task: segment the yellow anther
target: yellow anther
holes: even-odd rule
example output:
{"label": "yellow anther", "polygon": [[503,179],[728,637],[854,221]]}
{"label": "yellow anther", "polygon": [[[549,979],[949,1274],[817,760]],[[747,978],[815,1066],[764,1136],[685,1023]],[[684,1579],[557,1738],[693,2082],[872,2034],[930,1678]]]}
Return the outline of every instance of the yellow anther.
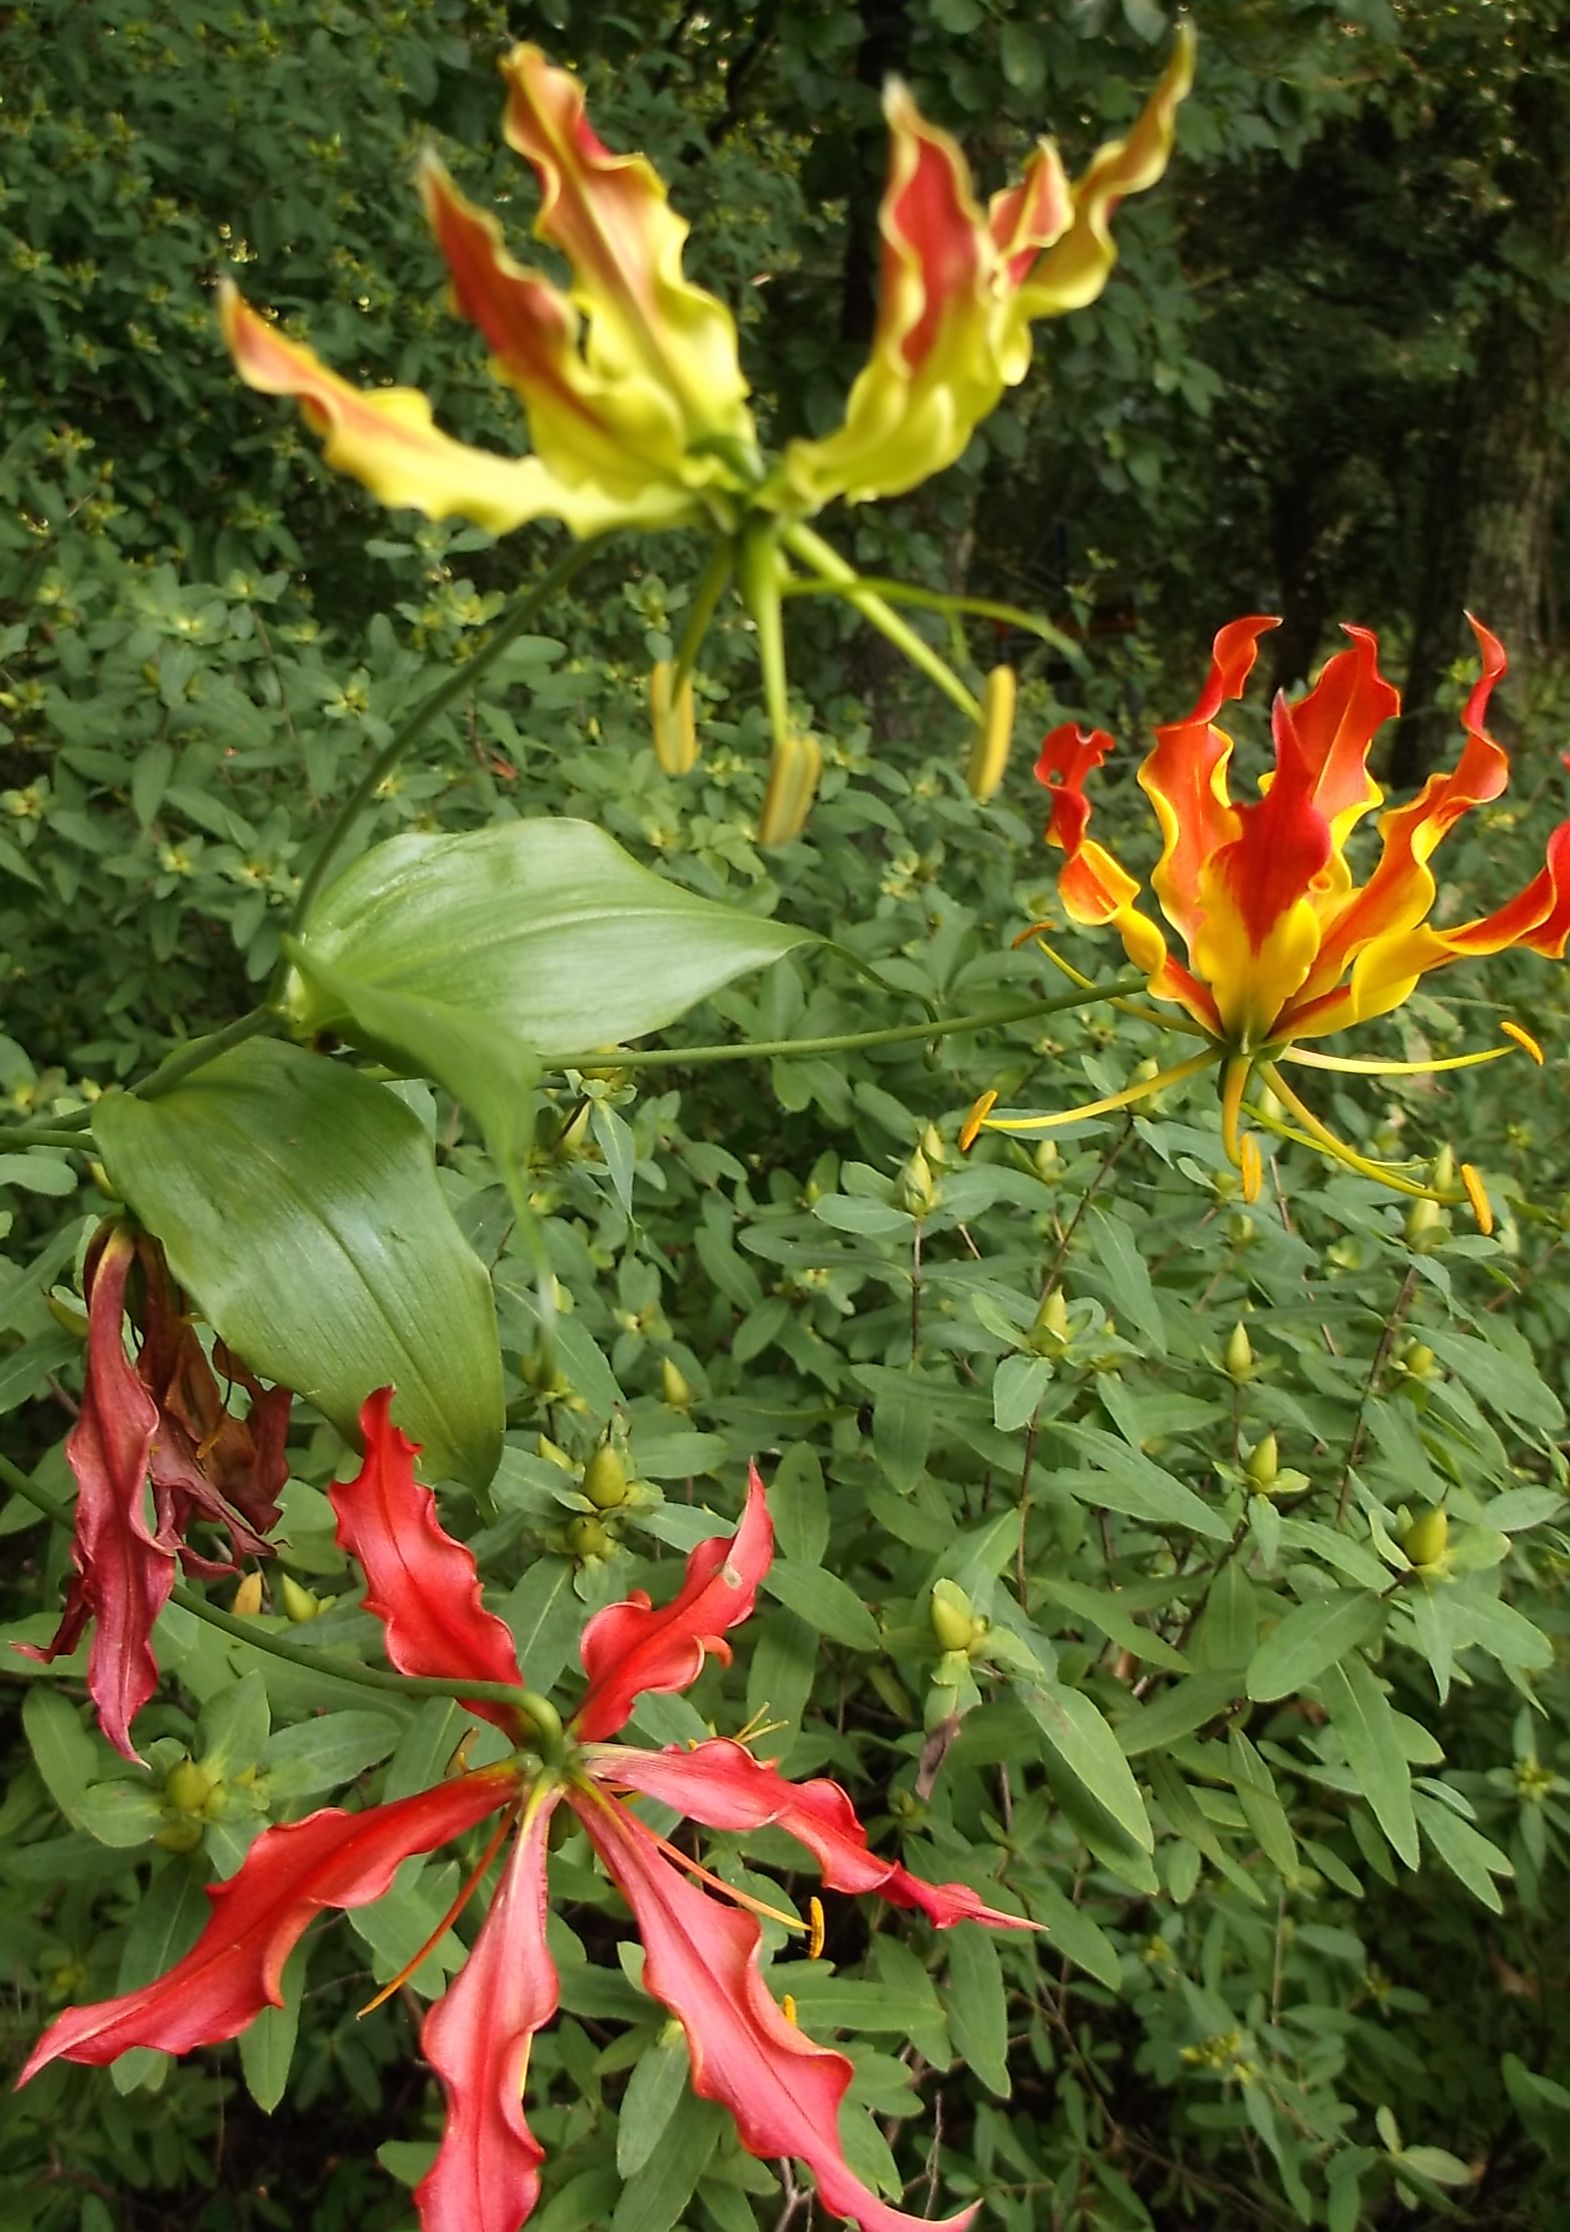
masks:
{"label": "yellow anther", "polygon": [[1492,1233],[1495,1222],[1492,1206],[1480,1175],[1474,1166],[1463,1162],[1458,1172],[1480,1232],[1486,1236]]}
{"label": "yellow anther", "polygon": [[781,2003],[781,2010],[787,2022],[793,2027],[799,2028],[797,2013],[797,2004],[793,1995],[787,1993],[782,1995]]}
{"label": "yellow anther", "polygon": [[1510,1020],[1502,1020],[1499,1026],[1502,1034],[1524,1050],[1538,1066],[1543,1066],[1545,1058],[1541,1044],[1522,1027]]}
{"label": "yellow anther", "polygon": [[673,662],[662,660],[656,663],[650,675],[649,702],[654,750],[663,770],[674,777],[690,773],[698,757],[693,685],[690,675],[675,687]]}
{"label": "yellow anther", "polygon": [[1262,1155],[1256,1135],[1250,1133],[1243,1136],[1239,1143],[1239,1162],[1242,1198],[1246,1204],[1253,1204],[1259,1199],[1262,1183],[1263,1170]]}
{"label": "yellow anther", "polygon": [[809,1927],[807,1947],[807,1958],[815,1961],[822,1953],[825,1935],[825,1919],[821,1899],[812,1895],[809,1899]]}
{"label": "yellow anther", "polygon": [[959,1132],[958,1143],[961,1152],[966,1152],[970,1149],[999,1097],[996,1090],[989,1089],[981,1094],[967,1115]]}

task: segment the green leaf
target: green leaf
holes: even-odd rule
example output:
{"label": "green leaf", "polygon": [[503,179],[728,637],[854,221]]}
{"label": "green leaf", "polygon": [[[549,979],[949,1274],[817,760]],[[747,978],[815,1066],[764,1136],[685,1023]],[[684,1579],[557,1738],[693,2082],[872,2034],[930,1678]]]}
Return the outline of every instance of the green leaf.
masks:
{"label": "green leaf", "polygon": [[1483,1339],[1435,1328],[1424,1333],[1428,1345],[1479,1399],[1507,1417],[1552,1433],[1564,1424],[1564,1413],[1557,1398],[1541,1377],[1519,1334],[1507,1349],[1502,1328],[1498,1339]]}
{"label": "green leaf", "polygon": [[716,2146],[726,2120],[716,2105],[683,2091],[638,2177],[624,2188],[609,2223],[608,2232],[669,2232],[678,2222]]}
{"label": "green leaf", "polygon": [[276,1042],[256,1040],[237,1046],[156,1100],[106,1094],[95,1109],[95,1130],[112,1183],[165,1246],[172,1270],[226,1342],[259,1373],[296,1389],[354,1440],[360,1404],[378,1386],[395,1386],[394,1419],[425,1448],[430,1470],[483,1488],[496,1470],[502,1426],[502,1384],[493,1306],[485,1270],[458,1232],[436,1178],[429,1141],[415,1116],[396,1096],[340,1064]]}
{"label": "green leaf", "polygon": [[1255,1746],[1240,1729],[1233,1727],[1227,1734],[1233,1784],[1249,1826],[1266,1856],[1283,1876],[1293,1876],[1298,1864],[1296,1841],[1278,1794],[1269,1767]]}
{"label": "green leaf", "polygon": [[1057,1683],[1020,1683],[1016,1693],[1037,1724],[1047,1748],[1070,1777],[1103,1809],[1126,1835],[1146,1853],[1153,1849],[1153,1833],[1140,1792],[1113,1730],[1085,1693]]}
{"label": "green leaf", "polygon": [[1268,1635],[1249,1660],[1245,1687],[1250,1700],[1267,1702],[1299,1692],[1368,1637],[1383,1623],[1386,1608],[1379,1597],[1367,1592],[1334,1590],[1291,1608]]}
{"label": "green leaf", "polygon": [[1343,1744],[1348,1766],[1391,1847],[1408,1867],[1417,1867],[1419,1849],[1409,1770],[1402,1749],[1395,1715],[1373,1672],[1356,1651],[1340,1664],[1326,1667],[1317,1684],[1330,1719]]}
{"label": "green leaf", "polygon": [[[142,1989],[164,1973],[194,1943],[211,1910],[198,1877],[187,1861],[175,1858],[154,1873],[143,1897],[137,1903],[123,1946],[115,1987],[121,1993]],[[111,2072],[116,2090],[123,2095],[137,2088],[160,2083],[170,2057],[143,2046],[119,2056]]]}
{"label": "green leaf", "polygon": [[1503,1901],[1492,1877],[1512,1877],[1515,1872],[1512,1862],[1502,1850],[1454,1812],[1448,1804],[1419,1792],[1414,1797],[1414,1809],[1422,1834],[1454,1876],[1495,1914],[1503,1911]]}
{"label": "green leaf", "polygon": [[1213,1540],[1227,1541],[1232,1531],[1225,1517],[1162,1467],[1102,1429],[1080,1423],[1057,1423],[1053,1429],[1089,1456],[1097,1471],[1060,1471],[1053,1480],[1085,1503],[1110,1509],[1159,1525],[1182,1527]]}
{"label": "green leaf", "polygon": [[1119,1315],[1135,1323],[1152,1353],[1163,1356],[1168,1352],[1165,1324],[1150,1273],[1127,1224],[1117,1215],[1092,1213],[1088,1234],[1091,1251],[1106,1276],[1111,1297]]}
{"label": "green leaf", "polygon": [[310,1940],[295,1946],[281,1973],[282,2006],[265,2006],[239,2037],[239,2057],[247,2088],[256,2104],[266,2113],[272,2113],[283,2097],[295,2048]]}
{"label": "green leaf", "polygon": [[775,1468],[769,1486],[769,1505],[781,1554],[817,1566],[828,1546],[830,1525],[821,1461],[809,1445],[800,1443],[791,1445]]}
{"label": "green leaf", "polygon": [[1185,1656],[1137,1618],[1118,1592],[1095,1588],[1052,1575],[1038,1579],[1040,1593],[1063,1609],[1078,1624],[1089,1624],[1148,1665],[1183,1674],[1190,1670]]}
{"label": "green leaf", "polygon": [[291,1014],[302,1034],[330,1028],[354,1036],[363,991],[394,993],[462,1018],[504,1043],[557,1061],[616,1045],[659,1029],[741,973],[769,964],[809,939],[809,933],[709,901],[640,866],[597,826],[577,820],[540,818],[454,835],[404,834],[371,848],[323,897],[291,952],[299,972],[290,992]]}
{"label": "green leaf", "polygon": [[671,2119],[687,2087],[689,2067],[688,2055],[680,2037],[668,2038],[663,2035],[643,2052],[633,2069],[619,2111],[616,2139],[617,2170],[624,2180],[632,2180],[643,2170]]}
{"label": "green leaf", "polygon": [[572,1585],[576,1569],[572,1559],[544,1555],[533,1562],[498,1610],[511,1628],[526,1681],[537,1690],[549,1690],[568,1661],[581,1624],[581,1610]]}
{"label": "green leaf", "polygon": [[1161,1749],[1229,1709],[1242,1693],[1243,1679],[1241,1672],[1225,1670],[1194,1674],[1161,1691],[1150,1704],[1140,1704],[1119,1719],[1118,1740],[1125,1757],[1135,1757],[1147,1751]]}
{"label": "green leaf", "polygon": [[954,2045],[962,2060],[998,2098],[1010,2097],[1007,2006],[998,1947],[990,1932],[978,1924],[961,1923],[947,1935],[949,1985],[947,2014]]}
{"label": "green leaf", "polygon": [[402,1723],[378,1712],[350,1710],[331,1712],[275,1733],[267,1744],[262,1763],[269,1800],[293,1800],[339,1788],[389,1756],[402,1736]]}
{"label": "green leaf", "polygon": [[776,1559],[763,1583],[768,1592],[822,1635],[857,1650],[878,1650],[881,1640],[877,1624],[864,1604],[845,1581],[821,1568],[784,1558]]}

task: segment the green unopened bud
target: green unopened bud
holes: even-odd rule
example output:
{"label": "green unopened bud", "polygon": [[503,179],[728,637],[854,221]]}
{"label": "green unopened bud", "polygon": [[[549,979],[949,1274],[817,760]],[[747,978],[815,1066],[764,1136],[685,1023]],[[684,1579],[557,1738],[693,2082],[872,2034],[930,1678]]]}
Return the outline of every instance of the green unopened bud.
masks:
{"label": "green unopened bud", "polygon": [[1061,1287],[1055,1287],[1038,1309],[1030,1331],[1029,1344],[1033,1352],[1041,1357],[1059,1354],[1067,1345],[1070,1338],[1070,1323],[1066,1298]]}
{"label": "green unopened bud", "polygon": [[86,1313],[53,1295],[47,1295],[45,1299],[45,1305],[51,1317],[61,1329],[79,1341],[86,1341],[90,1325]]}
{"label": "green unopened bud", "polygon": [[1435,1193],[1448,1194],[1455,1192],[1457,1180],[1457,1163],[1453,1148],[1447,1141],[1441,1148],[1433,1160],[1431,1180]]}
{"label": "green unopened bud", "polygon": [[582,1514],[571,1520],[566,1530],[566,1539],[571,1553],[581,1561],[607,1558],[615,1548],[615,1538],[600,1518],[586,1514]]}
{"label": "green unopened bud", "polygon": [[263,1583],[260,1569],[254,1569],[242,1577],[236,1588],[231,1603],[231,1611],[238,1616],[255,1616],[261,1612],[263,1601]]}
{"label": "green unopened bud", "polygon": [[1054,1174],[1055,1168],[1061,1159],[1061,1151],[1057,1141],[1049,1137],[1041,1139],[1035,1147],[1032,1159],[1037,1175],[1045,1179]]}
{"label": "green unopened bud", "polygon": [[949,1146],[935,1124],[928,1122],[923,1129],[919,1143],[920,1150],[931,1164],[941,1167],[948,1162],[950,1154]]}
{"label": "green unopened bud", "polygon": [[199,1815],[203,1810],[214,1788],[214,1777],[193,1759],[187,1758],[178,1762],[169,1770],[164,1782],[164,1798],[171,1807],[186,1815]]}
{"label": "green unopened bud", "polygon": [[[967,1652],[976,1635],[978,1619],[968,1593],[948,1579],[940,1579],[933,1585],[929,1609],[930,1623],[934,1638],[944,1653]],[[985,1630],[986,1622],[980,1622],[981,1629]]]}
{"label": "green unopened bud", "polygon": [[1254,1354],[1246,1327],[1240,1320],[1229,1335],[1223,1355],[1223,1366],[1228,1377],[1237,1385],[1247,1384],[1255,1375]]}
{"label": "green unopened bud", "polygon": [[1443,1559],[1447,1548],[1449,1526],[1448,1513],[1442,1507],[1430,1506],[1421,1508],[1400,1538],[1400,1546],[1415,1567],[1421,1570],[1438,1566]]}
{"label": "green unopened bud", "polygon": [[899,1206],[912,1216],[919,1219],[930,1213],[937,1201],[937,1189],[926,1157],[918,1146],[904,1166],[896,1183],[896,1195]]}
{"label": "green unopened bud", "polygon": [[287,1573],[281,1573],[278,1579],[277,1590],[278,1602],[286,1617],[296,1625],[315,1620],[324,1608],[321,1600]]}
{"label": "green unopened bud", "polygon": [[1249,1481],[1257,1490],[1268,1490],[1277,1480],[1280,1472],[1278,1440],[1274,1431],[1263,1436],[1250,1453],[1245,1468]]}
{"label": "green unopened bud", "polygon": [[679,777],[690,772],[698,756],[693,684],[690,676],[684,678],[679,688],[673,689],[674,669],[672,661],[657,661],[650,675],[649,700],[654,751],[664,772]]}
{"label": "green unopened bud", "polygon": [[169,1822],[154,1834],[153,1841],[162,1849],[181,1855],[192,1853],[202,1842],[204,1831],[199,1819],[184,1817]]}
{"label": "green unopened bud", "polygon": [[598,1510],[609,1510],[622,1504],[627,1500],[628,1480],[623,1461],[611,1443],[607,1441],[601,1443],[592,1454],[584,1470],[582,1482],[583,1493]]}
{"label": "green unopened bud", "polygon": [[1404,1231],[1408,1245],[1418,1252],[1426,1252],[1448,1235],[1449,1224],[1439,1203],[1425,1196],[1412,1200],[1406,1213]]}
{"label": "green unopened bud", "polygon": [[539,1433],[536,1442],[536,1453],[542,1459],[567,1472],[576,1472],[578,1469],[574,1461],[562,1447],[543,1433]]}
{"label": "green unopened bud", "polygon": [[672,1409],[684,1411],[690,1408],[694,1398],[692,1389],[679,1368],[670,1358],[666,1356],[661,1363],[661,1400]]}
{"label": "green unopened bud", "polygon": [[1437,1356],[1430,1346],[1420,1341],[1412,1341],[1407,1344],[1401,1356],[1402,1367],[1408,1377],[1421,1381],[1433,1378],[1438,1365]]}

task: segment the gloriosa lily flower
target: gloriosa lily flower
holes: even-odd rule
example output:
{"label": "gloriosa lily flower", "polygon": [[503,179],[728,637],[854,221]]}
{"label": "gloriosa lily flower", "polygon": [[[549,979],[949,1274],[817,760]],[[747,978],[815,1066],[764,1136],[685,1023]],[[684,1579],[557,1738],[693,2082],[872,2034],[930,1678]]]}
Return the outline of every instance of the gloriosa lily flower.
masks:
{"label": "gloriosa lily flower", "polygon": [[851,390],[844,424],[822,440],[795,440],[772,466],[760,453],[731,312],[681,271],[687,229],[646,157],[608,152],[589,124],[580,83],[525,43],[504,58],[506,139],[533,166],[543,196],[534,234],[564,255],[573,275],[569,292],[509,256],[495,220],[465,200],[434,156],[421,164],[421,195],[451,277],[452,301],[486,339],[494,369],[522,401],[534,454],[508,460],[443,435],[423,394],[407,388],[357,389],[223,287],[223,326],[241,376],[256,389],[297,399],[330,464],[359,478],[380,501],[505,532],[540,517],[559,518],[579,538],[621,527],[700,526],[717,539],[686,641],[654,691],[656,748],[675,773],[691,762],[689,676],[715,605],[733,574],[756,621],[777,756],[767,835],[794,834],[816,782],[817,751],[789,729],[779,601],[793,586],[833,589],[894,641],[977,723],[978,701],[928,644],[804,522],[837,496],[859,501],[902,493],[957,460],[977,425],[1029,368],[1032,321],[1084,307],[1098,296],[1117,258],[1108,225],[1119,200],[1158,181],[1171,148],[1175,111],[1192,81],[1192,39],[1182,30],[1163,78],[1126,139],[1105,144],[1072,186],[1052,145],[1040,142],[1021,179],[980,209],[958,143],[923,118],[900,83],[885,92],[892,155],[879,219],[884,244],[881,295],[871,358]]}
{"label": "gloriosa lily flower", "polygon": [[[1520,893],[1494,912],[1444,929],[1428,919],[1438,891],[1430,860],[1445,834],[1470,808],[1498,798],[1508,783],[1508,755],[1484,728],[1489,697],[1508,664],[1501,643],[1474,618],[1483,669],[1461,714],[1466,741],[1455,769],[1431,776],[1418,796],[1379,815],[1379,850],[1366,883],[1355,882],[1347,845],[1359,823],[1384,801],[1367,765],[1376,730],[1399,711],[1399,695],[1380,673],[1374,634],[1348,626],[1353,648],[1331,657],[1314,687],[1294,703],[1279,696],[1273,710],[1275,765],[1255,802],[1233,803],[1227,778],[1233,742],[1215,722],[1222,704],[1241,695],[1262,634],[1277,622],[1257,615],[1234,621],[1216,636],[1209,678],[1189,718],[1160,728],[1138,777],[1156,812],[1164,842],[1150,882],[1164,917],[1185,943],[1187,964],[1172,955],[1162,930],[1135,903],[1140,886],[1088,832],[1087,778],[1113,747],[1110,736],[1065,723],[1046,738],[1036,772],[1053,800],[1047,840],[1066,854],[1058,890],[1067,915],[1085,926],[1113,925],[1155,997],[1178,1004],[1205,1048],[1182,1063],[1087,1105],[1038,1117],[992,1117],[986,1095],[970,1126],[1030,1133],[1132,1104],[1210,1065],[1221,1065],[1224,1142],[1251,1199],[1259,1180],[1258,1142],[1240,1132],[1251,1079],[1269,1086],[1300,1130],[1267,1116],[1270,1125],[1401,1191],[1425,1196],[1430,1189],[1369,1161],[1335,1138],[1280,1074],[1283,1063],[1380,1076],[1447,1069],[1498,1059],[1510,1045],[1425,1063],[1338,1058],[1304,1044],[1395,1010],[1430,970],[1516,945],[1559,959],[1570,936],[1570,820],[1552,832],[1545,864]],[[1486,1230],[1492,1216],[1477,1174],[1461,1166],[1467,1195]],[[1541,1052],[1523,1030],[1505,1022],[1506,1037],[1541,1062]]]}
{"label": "gloriosa lily flower", "polygon": [[[825,1779],[794,1785],[738,1742],[721,1739],[649,1753],[613,1743],[643,1693],[685,1690],[711,1653],[729,1657],[724,1633],[747,1617],[772,1558],[772,1526],[756,1469],[737,1533],[698,1545],[674,1602],[657,1610],[641,1592],[594,1615],[581,1638],[588,1690],[565,1732],[550,1705],[524,1690],[510,1631],[483,1607],[472,1555],[440,1528],[431,1494],[413,1476],[414,1448],[389,1421],[390,1390],[379,1391],[361,1413],[367,1458],[356,1480],[332,1488],[340,1541],[367,1573],[366,1606],[383,1622],[388,1658],[405,1674],[516,1687],[517,1705],[481,1695],[469,1708],[504,1730],[518,1747],[512,1758],[357,1814],[330,1808],[262,1835],[235,1876],[210,1890],[214,1912],[198,1943],[157,1982],[96,2005],[65,2011],[38,2042],[21,2082],[60,2056],[101,2066],[137,2044],[179,2053],[235,2037],[265,2005],[280,2003],[279,1975],[289,1952],[318,1910],[364,1906],[387,1891],[399,1863],[499,1816],[464,1896],[476,1888],[511,1829],[517,1836],[464,1971],[424,2019],[421,2047],[447,2094],[447,2127],[434,2165],[415,2195],[424,2232],[514,2232],[536,2206],[542,2155],[520,2106],[532,2035],[554,2015],[558,1984],[545,1939],[547,1830],[558,1805],[575,1813],[631,1909],[645,1946],[644,1984],[679,2019],[688,2039],[694,2090],[730,2110],[744,2144],[759,2157],[795,2156],[811,2167],[825,2208],[871,2232],[907,2232],[927,2222],[883,2202],[851,2173],[836,2136],[838,2107],[853,2074],[846,2058],[807,2039],[771,1995],[759,1966],[761,1931],[746,1899],[671,1846],[623,1802],[623,1794],[648,1797],[723,1831],[779,1825],[810,1851],[829,1886],[920,1909],[940,1928],[967,1919],[1015,1929],[1034,1925],[990,1907],[963,1884],[933,1885],[872,1853],[846,1793]],[[724,1904],[686,1880],[683,1869],[737,1904]],[[968,2226],[975,2208],[944,2221]]]}
{"label": "gloriosa lily flower", "polygon": [[[251,1397],[247,1418],[232,1415],[155,1239],[128,1221],[109,1221],[94,1235],[83,1275],[88,1307],[87,1367],[81,1413],[65,1445],[78,1486],[72,1577],[58,1631],[48,1647],[15,1646],[45,1664],[75,1647],[89,1619],[95,1622],[87,1680],[105,1737],[126,1757],[136,1759],[129,1724],[158,1686],[151,1632],[174,1584],[177,1563],[208,1578],[235,1570],[241,1554],[272,1555],[267,1535],[278,1522],[291,1396],[286,1388],[263,1389],[221,1343],[213,1348],[216,1366]],[[197,1519],[214,1523],[230,1536],[229,1559],[206,1557],[184,1539]],[[133,1271],[141,1283],[133,1308],[141,1339],[134,1366],[126,1354],[123,1325]],[[143,1510],[148,1483],[152,1490],[152,1523]]]}

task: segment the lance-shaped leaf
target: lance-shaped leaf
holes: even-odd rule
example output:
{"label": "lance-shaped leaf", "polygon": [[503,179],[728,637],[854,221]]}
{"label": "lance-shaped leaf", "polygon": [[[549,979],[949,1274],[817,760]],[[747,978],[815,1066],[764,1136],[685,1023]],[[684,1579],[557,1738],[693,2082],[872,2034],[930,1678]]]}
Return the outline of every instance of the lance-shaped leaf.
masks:
{"label": "lance-shaped leaf", "polygon": [[554,1794],[531,1812],[510,1856],[498,1891],[463,1972],[426,2018],[421,2037],[423,2052],[441,2080],[449,2112],[436,2162],[415,2193],[424,2232],[516,2232],[536,2204],[543,2151],[526,2123],[520,2099],[533,2035],[555,2015],[559,1984],[546,1942],[546,1839],[555,1800]]}
{"label": "lance-shaped leaf", "polygon": [[655,1798],[710,1828],[743,1831],[776,1824],[806,1846],[817,1860],[826,1886],[851,1893],[874,1892],[892,1904],[919,1909],[940,1928],[971,1920],[1028,1930],[1036,1925],[988,1906],[967,1885],[929,1883],[869,1851],[865,1832],[845,1791],[826,1778],[795,1784],[732,1740],[718,1739],[689,1750],[672,1748],[655,1753],[606,1746],[593,1767],[596,1780]]}
{"label": "lance-shaped leaf", "polygon": [[669,1606],[656,1609],[642,1590],[594,1615],[583,1632],[581,1652],[590,1687],[573,1725],[578,1737],[587,1743],[612,1735],[624,1725],[641,1693],[681,1691],[695,1681],[709,1653],[729,1658],[724,1632],[750,1616],[758,1587],[773,1558],[773,1532],[762,1482],[755,1466],[750,1469],[748,1502],[736,1535],[702,1541],[689,1555],[683,1588]]}
{"label": "lance-shaped leaf", "polygon": [[235,1047],[159,1098],[106,1095],[95,1110],[95,1131],[112,1183],[164,1245],[172,1271],[225,1341],[263,1375],[312,1401],[352,1440],[366,1389],[394,1385],[397,1421],[425,1447],[432,1470],[484,1487],[499,1457],[504,1402],[493,1304],[484,1268],[462,1238],[438,1186],[429,1143],[415,1116],[392,1094],[342,1065],[275,1042],[256,1040]]}
{"label": "lance-shaped leaf", "polygon": [[[333,1482],[328,1493],[336,1514],[338,1544],[358,1560],[368,1578],[364,1606],[383,1623],[386,1654],[404,1674],[523,1684],[511,1635],[504,1621],[484,1609],[474,1555],[439,1525],[432,1492],[416,1480],[412,1463],[418,1449],[390,1422],[391,1389],[383,1388],[367,1399],[360,1417],[366,1460],[353,1482]],[[465,1708],[515,1733],[518,1718],[505,1704],[468,1701]]]}
{"label": "lance-shaped leaf", "polygon": [[754,1916],[718,1903],[681,1877],[660,1852],[651,1832],[623,1807],[574,1796],[572,1801],[603,1861],[629,1901],[646,1949],[644,1985],[678,2017],[688,2038],[694,2091],[731,2112],[746,2147],[759,2157],[795,2156],[811,2167],[825,2211],[852,2219],[865,2232],[912,2232],[936,2222],[955,2232],[973,2223],[975,2206],[943,2221],[918,2218],[883,2202],[852,2174],[838,2140],[838,2111],[853,2072],[846,2057],[813,2043],[788,2021],[765,1986],[758,1964],[761,1930]]}
{"label": "lance-shaped leaf", "polygon": [[319,1910],[365,1906],[386,1893],[402,1860],[454,1838],[506,1803],[518,1788],[515,1774],[499,1767],[485,1769],[357,1815],[326,1808],[300,1822],[265,1832],[231,1880],[209,1888],[214,1910],[197,1944],[155,1983],[89,2007],[68,2010],[49,2027],[25,2065],[20,2083],[60,2056],[102,2067],[133,2045],[177,2053],[233,2038],[265,2005],[282,2005],[281,1973],[288,1954]]}
{"label": "lance-shaped leaf", "polygon": [[[709,901],[642,867],[593,824],[568,819],[533,819],[452,836],[402,835],[373,847],[326,893],[291,952],[298,971],[290,995],[291,1014],[302,1033],[330,1029],[424,1066],[443,1057],[432,1020],[445,1013],[468,1031],[480,1024],[508,1059],[521,1053],[560,1059],[588,1054],[659,1029],[734,977],[782,958],[810,933]],[[392,1009],[363,1004],[361,992],[417,1000],[426,1012],[418,1044],[387,1045],[400,1026]],[[437,1073],[456,1093],[474,1089],[466,1050],[462,1076]]]}

